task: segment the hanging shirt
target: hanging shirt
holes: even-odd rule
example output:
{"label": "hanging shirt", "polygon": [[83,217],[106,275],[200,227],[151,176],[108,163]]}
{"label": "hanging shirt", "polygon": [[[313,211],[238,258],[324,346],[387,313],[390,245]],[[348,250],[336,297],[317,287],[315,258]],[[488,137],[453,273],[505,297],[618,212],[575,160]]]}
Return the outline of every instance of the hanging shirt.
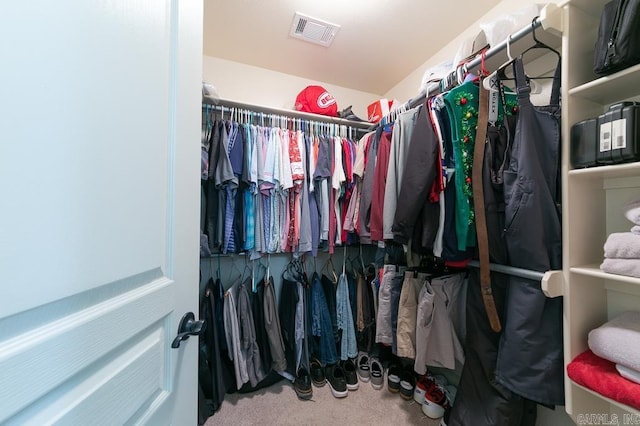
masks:
{"label": "hanging shirt", "polygon": [[408,149],[415,124],[418,108],[415,108],[398,115],[392,132],[389,163],[387,174],[384,200],[383,205],[383,238],[386,240],[393,239],[392,227],[396,209],[398,196],[400,192],[400,187],[409,149]]}
{"label": "hanging shirt", "polygon": [[319,137],[318,156],[314,177],[316,188],[316,200],[319,208],[320,216],[320,240],[327,241],[329,236],[329,190],[328,179],[332,176],[331,161],[331,154],[329,150],[329,140],[325,135]]}
{"label": "hanging shirt", "polygon": [[368,140],[365,152],[363,177],[361,197],[359,217],[359,226],[358,230],[361,243],[370,244],[371,242],[370,226],[371,204],[372,200],[376,160],[378,145],[383,128],[378,128],[375,133]]}
{"label": "hanging shirt", "polygon": [[387,174],[389,163],[389,157],[391,145],[391,132],[384,131],[381,135],[378,147],[374,176],[372,195],[370,223],[370,232],[372,241],[383,241],[383,222],[384,200]]}
{"label": "hanging shirt", "polygon": [[[300,223],[298,252],[301,253],[311,252],[313,249],[313,221],[311,207],[310,203],[312,198],[309,193],[308,186],[308,182],[305,178],[303,182],[300,204]],[[317,218],[317,211],[316,213],[316,220]]]}
{"label": "hanging shirt", "polygon": [[479,88],[472,82],[467,82],[452,89],[444,95],[445,104],[451,127],[451,134],[456,171],[454,176],[456,188],[456,231],[458,239],[458,250],[464,250],[475,245],[475,217],[473,209],[472,172],[473,156],[475,141],[475,129],[477,124],[478,98]]}

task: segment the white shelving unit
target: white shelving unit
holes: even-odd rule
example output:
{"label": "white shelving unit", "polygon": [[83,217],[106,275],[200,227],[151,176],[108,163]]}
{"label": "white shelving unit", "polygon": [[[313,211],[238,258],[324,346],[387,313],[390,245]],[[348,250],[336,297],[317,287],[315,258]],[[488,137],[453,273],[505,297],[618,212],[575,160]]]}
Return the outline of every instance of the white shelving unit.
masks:
{"label": "white shelving unit", "polygon": [[[632,225],[623,215],[622,207],[627,201],[640,198],[640,162],[572,170],[569,161],[570,126],[584,119],[595,117],[605,111],[610,104],[640,96],[640,64],[609,76],[598,78],[592,72],[593,53],[601,11],[607,0],[570,0],[564,5],[563,42],[563,170],[564,320],[565,365],[587,348],[587,336],[590,331],[623,311],[640,309],[640,279],[604,273],[599,267],[603,259],[603,244],[611,232],[628,232]],[[602,396],[573,382],[565,376],[566,412],[576,421],[579,415],[594,414],[617,414],[620,420],[624,414],[640,415],[640,411]]]}

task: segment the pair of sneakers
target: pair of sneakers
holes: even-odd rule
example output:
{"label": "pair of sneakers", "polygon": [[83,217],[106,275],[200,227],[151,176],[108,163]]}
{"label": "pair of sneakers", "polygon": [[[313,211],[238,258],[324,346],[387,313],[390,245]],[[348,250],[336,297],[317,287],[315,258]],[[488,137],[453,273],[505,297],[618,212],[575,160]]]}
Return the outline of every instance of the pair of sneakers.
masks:
{"label": "pair of sneakers", "polygon": [[365,352],[360,352],[357,359],[357,372],[359,379],[363,382],[371,382],[372,387],[376,390],[382,389],[384,381],[384,371],[382,365],[378,359],[368,356]]}
{"label": "pair of sneakers", "polygon": [[452,385],[448,385],[446,379],[442,376],[433,376],[426,374],[419,379],[416,385],[414,393],[414,400],[421,404],[422,412],[432,419],[438,419],[442,418],[452,405],[455,398],[456,388]]}
{"label": "pair of sneakers", "polygon": [[352,360],[348,359],[338,363],[330,365],[326,367],[326,380],[329,384],[332,394],[336,398],[342,398],[347,396],[349,391],[357,390],[359,386],[355,363]]}
{"label": "pair of sneakers", "polygon": [[411,400],[414,394],[414,390],[416,383],[415,375],[412,368],[407,367],[405,368],[396,363],[389,364],[387,375],[387,382],[388,390],[393,393],[399,393],[402,398],[406,400]]}

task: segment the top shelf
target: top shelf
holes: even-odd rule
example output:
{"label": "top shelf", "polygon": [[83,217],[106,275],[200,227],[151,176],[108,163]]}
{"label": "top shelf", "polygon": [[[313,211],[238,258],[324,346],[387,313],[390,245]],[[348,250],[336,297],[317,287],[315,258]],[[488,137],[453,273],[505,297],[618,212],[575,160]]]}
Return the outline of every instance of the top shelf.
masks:
{"label": "top shelf", "polygon": [[608,76],[605,76],[568,90],[569,95],[582,98],[606,105],[635,96],[640,95],[640,64],[634,66]]}
{"label": "top shelf", "polygon": [[640,175],[640,162],[632,162],[634,163],[629,163],[594,167],[581,169],[569,170],[569,176],[573,178],[595,179],[614,178],[636,177]]}

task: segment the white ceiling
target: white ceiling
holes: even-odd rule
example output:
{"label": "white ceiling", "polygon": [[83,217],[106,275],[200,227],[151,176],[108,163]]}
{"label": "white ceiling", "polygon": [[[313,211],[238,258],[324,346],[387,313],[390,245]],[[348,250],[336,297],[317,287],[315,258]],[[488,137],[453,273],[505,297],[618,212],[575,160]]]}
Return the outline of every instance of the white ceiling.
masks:
{"label": "white ceiling", "polygon": [[[204,54],[211,56],[337,85],[348,88],[381,95],[387,92],[498,3],[499,0],[264,0],[204,0]],[[342,26],[330,48],[308,43],[288,36],[295,11]]]}

